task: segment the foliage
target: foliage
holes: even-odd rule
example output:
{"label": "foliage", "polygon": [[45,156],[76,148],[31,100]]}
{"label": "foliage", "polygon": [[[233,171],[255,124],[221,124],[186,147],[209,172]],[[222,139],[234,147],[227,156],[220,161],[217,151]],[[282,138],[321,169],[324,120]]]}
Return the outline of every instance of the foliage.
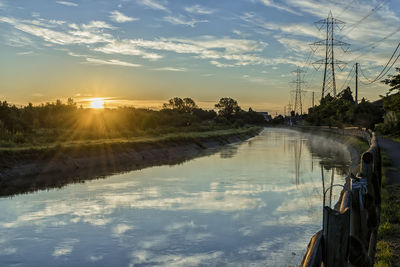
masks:
{"label": "foliage", "polygon": [[390,86],[389,92],[392,92],[397,90],[397,92],[400,92],[400,67],[396,67],[396,71],[399,73],[396,75],[389,75],[389,78],[386,79],[382,81],[384,83]]}
{"label": "foliage", "polygon": [[222,116],[218,116],[214,110],[206,110],[199,108],[191,98],[173,98],[166,103],[160,111],[130,107],[120,107],[116,109],[85,109],[79,106],[70,98],[65,104],[59,100],[53,103],[48,103],[35,106],[30,103],[24,107],[18,107],[0,101],[0,147],[10,147],[22,144],[30,144],[37,145],[75,140],[94,140],[116,138],[125,138],[138,136],[161,135],[177,132],[191,132],[217,130],[242,127],[247,124],[261,124],[264,120],[263,116],[251,110],[247,112],[241,110],[228,120]]}
{"label": "foliage", "polygon": [[321,125],[342,127],[348,125],[353,125],[373,129],[375,124],[381,121],[382,115],[382,110],[377,106],[363,98],[359,104],[355,104],[350,87],[347,87],[335,97],[333,97],[329,94],[322,99],[320,105],[314,107],[309,109],[309,113],[306,120],[311,124],[316,125]]}
{"label": "foliage", "polygon": [[186,98],[182,99],[178,97],[176,97],[169,100],[168,103],[163,104],[163,109],[171,109],[176,110],[180,112],[186,113],[190,113],[194,111],[192,110],[198,109],[198,107],[194,100],[193,100],[190,98]]}
{"label": "foliage", "polygon": [[218,112],[219,115],[224,117],[228,119],[232,117],[234,115],[240,112],[241,110],[240,106],[238,105],[237,101],[231,98],[223,97],[225,98],[221,98],[217,104],[215,104],[215,109],[216,107],[219,111]]}
{"label": "foliage", "polygon": [[[379,125],[377,129],[380,133],[387,135],[396,136],[400,136],[400,68],[396,68],[397,75],[389,75],[389,78],[382,81],[384,83],[390,86],[389,92],[388,91],[388,96],[383,99],[383,106],[386,113],[384,119],[384,123]],[[394,93],[394,94],[389,95],[389,93]]]}

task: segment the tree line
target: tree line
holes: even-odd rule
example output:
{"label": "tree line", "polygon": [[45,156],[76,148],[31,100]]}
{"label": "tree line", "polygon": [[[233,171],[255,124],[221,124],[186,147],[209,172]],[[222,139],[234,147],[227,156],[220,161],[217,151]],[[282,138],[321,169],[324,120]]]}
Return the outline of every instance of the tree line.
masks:
{"label": "tree line", "polygon": [[269,123],[277,125],[295,123],[299,123],[320,126],[332,126],[336,127],[357,126],[378,131],[379,133],[400,137],[400,68],[396,68],[396,75],[389,75],[387,79],[380,82],[390,86],[386,96],[381,96],[381,100],[376,101],[371,103],[364,98],[356,104],[349,86],[334,97],[329,94],[322,98],[319,105],[309,108],[308,114],[298,115],[293,110],[289,116],[278,115]]}
{"label": "tree line", "polygon": [[107,109],[96,110],[79,107],[73,99],[69,98],[66,103],[59,100],[55,102],[38,105],[29,104],[23,107],[19,107],[10,104],[6,101],[0,101],[0,145],[12,145],[16,143],[44,143],[74,139],[110,138],[157,134],[181,131],[202,131],[234,127],[241,127],[247,124],[261,124],[265,121],[264,116],[250,109],[246,111],[240,108],[236,100],[227,97],[221,98],[219,102],[215,104],[215,110],[206,110],[199,107],[193,99],[174,97],[164,104],[160,111],[125,106],[114,109]]}

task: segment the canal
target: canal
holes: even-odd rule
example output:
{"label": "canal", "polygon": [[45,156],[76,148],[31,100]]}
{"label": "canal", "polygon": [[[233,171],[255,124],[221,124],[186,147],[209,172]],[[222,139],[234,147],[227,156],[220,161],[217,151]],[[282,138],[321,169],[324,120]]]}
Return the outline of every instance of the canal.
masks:
{"label": "canal", "polygon": [[[216,149],[209,154],[178,165],[154,167],[115,175],[101,179],[66,186],[62,188],[14,196],[0,199],[0,266],[210,266],[240,265],[273,266],[290,266],[299,264],[312,235],[321,228],[322,214],[323,188],[328,189],[331,184],[343,184],[349,165],[349,153],[344,146],[325,138],[286,129],[266,129],[257,136],[244,142],[230,145]],[[332,191],[332,204],[338,199],[340,189],[336,188]]]}

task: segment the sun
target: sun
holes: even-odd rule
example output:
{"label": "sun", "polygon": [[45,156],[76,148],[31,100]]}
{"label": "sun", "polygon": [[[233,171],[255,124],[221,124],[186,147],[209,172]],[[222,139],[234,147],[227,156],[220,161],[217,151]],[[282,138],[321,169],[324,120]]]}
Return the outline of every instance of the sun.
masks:
{"label": "sun", "polygon": [[103,109],[104,107],[104,99],[100,98],[95,98],[90,101],[90,107],[96,109]]}

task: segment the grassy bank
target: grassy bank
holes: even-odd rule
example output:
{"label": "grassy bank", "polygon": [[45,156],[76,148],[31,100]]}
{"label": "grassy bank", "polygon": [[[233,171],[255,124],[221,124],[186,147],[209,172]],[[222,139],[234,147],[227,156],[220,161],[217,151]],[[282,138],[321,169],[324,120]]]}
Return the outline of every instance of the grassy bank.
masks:
{"label": "grassy bank", "polygon": [[396,266],[400,266],[400,185],[388,185],[386,182],[386,172],[392,168],[393,168],[392,164],[386,153],[382,151],[382,188],[381,221],[378,233],[377,253],[376,255],[375,266],[383,267]]}
{"label": "grassy bank", "polygon": [[18,146],[6,146],[0,147],[0,152],[17,152],[30,151],[34,150],[37,151],[57,149],[64,149],[81,147],[84,148],[109,145],[127,145],[144,143],[151,144],[163,142],[184,141],[195,141],[201,139],[217,137],[221,137],[251,133],[260,131],[263,127],[255,126],[247,126],[239,128],[233,128],[216,130],[189,132],[178,132],[156,135],[139,136],[137,137],[104,138],[91,140],[71,140],[57,141],[46,144],[22,144]]}
{"label": "grassy bank", "polygon": [[[0,151],[0,196],[8,196],[40,190],[54,188],[60,188],[68,184],[106,177],[117,173],[141,169],[154,166],[179,164],[194,158],[216,152],[224,145],[245,140],[256,135],[261,131],[263,127],[250,126],[248,127],[200,132],[187,132],[135,138],[103,139],[99,140],[66,142],[47,146],[31,146],[4,148]],[[206,148],[215,148],[210,151]]]}

